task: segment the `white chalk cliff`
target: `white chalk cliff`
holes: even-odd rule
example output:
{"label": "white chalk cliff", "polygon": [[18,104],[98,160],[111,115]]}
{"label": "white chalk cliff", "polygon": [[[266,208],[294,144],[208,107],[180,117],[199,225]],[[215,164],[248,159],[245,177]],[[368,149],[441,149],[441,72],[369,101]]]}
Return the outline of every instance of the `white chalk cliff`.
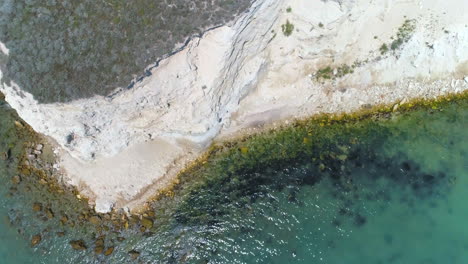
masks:
{"label": "white chalk cliff", "polygon": [[[82,193],[90,197],[97,211],[106,212],[113,208],[136,207],[168,182],[175,173],[200,154],[218,137],[227,137],[245,129],[318,113],[332,113],[357,110],[364,105],[396,102],[418,97],[427,98],[468,89],[468,0],[337,0],[333,1],[309,0],[257,0],[249,11],[232,24],[217,28],[194,40],[182,51],[160,62],[159,66],[151,70],[152,74],[128,90],[122,90],[110,97],[99,96],[63,104],[38,104],[33,97],[14,84],[0,86],[8,102],[36,131],[48,136],[58,144],[59,165],[65,181],[78,187]],[[414,22],[415,27],[408,40],[395,50],[391,50],[382,55],[379,49],[383,43],[391,43],[401,25],[408,19]],[[330,80],[319,80],[314,75],[320,69],[328,66],[335,68],[345,64],[356,66],[350,74]],[[284,36],[281,26],[288,21],[295,26],[291,36]]]}

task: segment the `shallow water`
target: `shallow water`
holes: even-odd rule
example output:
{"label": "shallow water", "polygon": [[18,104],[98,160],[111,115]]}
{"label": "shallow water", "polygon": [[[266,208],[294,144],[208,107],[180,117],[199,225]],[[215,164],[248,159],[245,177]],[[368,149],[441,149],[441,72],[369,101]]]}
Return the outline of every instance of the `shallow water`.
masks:
{"label": "shallow water", "polygon": [[[40,220],[31,209],[31,201],[46,199],[45,203],[53,203],[55,196],[44,198],[44,190],[21,193],[21,183],[13,196],[6,196],[11,190],[12,164],[0,160],[0,172],[3,184],[0,188],[1,199],[0,218],[0,259],[12,263],[131,263],[128,251],[135,250],[141,252],[139,259],[142,263],[415,263],[468,263],[468,210],[465,203],[468,192],[468,102],[464,100],[433,110],[422,110],[354,123],[317,127],[310,131],[297,129],[292,133],[264,139],[258,145],[247,143],[248,149],[234,149],[227,155],[210,159],[207,165],[183,177],[174,199],[167,198],[153,206],[156,214],[155,227],[149,232],[141,233],[135,228],[118,232],[127,240],[117,243],[113,237],[105,242],[116,246],[113,255],[96,257],[92,250],[93,230],[87,227],[66,228],[56,224],[57,220]],[[1,108],[1,152],[5,147],[5,130],[12,119]],[[78,238],[84,239],[89,247],[87,251],[73,251],[67,241]],[[38,232],[43,234],[43,241],[35,248],[30,248],[30,237]],[[50,205],[56,210],[74,210],[66,206],[74,205],[71,199],[66,204]],[[65,237],[56,237],[55,231],[67,230]],[[9,141],[18,144],[12,138],[9,133]]]}

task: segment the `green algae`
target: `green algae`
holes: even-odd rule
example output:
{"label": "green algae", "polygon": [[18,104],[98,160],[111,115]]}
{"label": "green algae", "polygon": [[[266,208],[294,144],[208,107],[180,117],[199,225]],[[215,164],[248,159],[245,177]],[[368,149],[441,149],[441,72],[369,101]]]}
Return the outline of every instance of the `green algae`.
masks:
{"label": "green algae", "polygon": [[[220,200],[212,204],[222,205],[241,197],[248,197],[259,190],[253,186],[271,183],[269,179],[258,179],[252,180],[244,176],[256,171],[260,171],[266,168],[277,168],[286,167],[293,162],[312,161],[319,169],[328,160],[345,160],[349,152],[356,146],[370,146],[375,142],[397,130],[391,120],[395,117],[417,111],[443,111],[445,107],[455,104],[462,106],[468,104],[468,92],[462,94],[442,96],[435,99],[417,99],[395,104],[379,105],[348,114],[344,113],[332,115],[326,114],[316,115],[306,119],[294,121],[289,125],[255,134],[244,136],[231,141],[214,143],[207,153],[188,168],[179,174],[175,184],[155,197],[155,201],[147,210],[155,210],[157,215],[173,215],[167,213],[167,207],[177,207],[175,214],[180,221],[186,224],[189,222],[196,223],[211,221],[223,212],[223,208],[203,208],[197,211],[199,200],[195,198],[200,189],[208,189],[218,185],[217,193],[226,193],[232,195],[232,200],[228,197],[215,196],[208,200]],[[167,206],[168,201],[176,201],[177,205]],[[214,212],[211,218],[207,212]]]}

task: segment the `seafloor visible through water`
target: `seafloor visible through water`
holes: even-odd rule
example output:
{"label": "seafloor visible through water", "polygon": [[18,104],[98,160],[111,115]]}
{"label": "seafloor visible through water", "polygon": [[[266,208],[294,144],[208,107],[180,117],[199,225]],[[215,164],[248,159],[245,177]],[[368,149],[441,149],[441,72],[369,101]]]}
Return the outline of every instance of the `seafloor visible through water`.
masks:
{"label": "seafloor visible through water", "polygon": [[[11,148],[9,161],[0,161],[0,196],[0,263],[133,263],[129,251],[140,252],[135,263],[367,263],[412,263],[416,264],[449,263],[468,263],[468,132],[468,101],[463,99],[443,106],[417,110],[347,123],[335,124],[325,123],[295,128],[271,136],[255,137],[210,158],[206,164],[184,174],[173,198],[165,198],[153,206],[157,220],[150,232],[143,233],[133,228],[118,232],[119,241],[108,238],[105,243],[115,245],[114,252],[110,256],[94,255],[92,241],[97,236],[84,226],[62,227],[56,219],[47,219],[31,209],[36,200],[54,207],[54,212],[70,210],[73,202],[27,186],[27,179],[16,185],[11,180],[15,172],[14,156],[19,150],[18,144],[22,139],[14,138],[14,114],[4,104],[0,109],[0,151]],[[88,246],[88,250],[74,251],[68,243],[73,239],[83,239]],[[31,237],[38,233],[42,234],[42,241],[35,247],[30,246]]]}

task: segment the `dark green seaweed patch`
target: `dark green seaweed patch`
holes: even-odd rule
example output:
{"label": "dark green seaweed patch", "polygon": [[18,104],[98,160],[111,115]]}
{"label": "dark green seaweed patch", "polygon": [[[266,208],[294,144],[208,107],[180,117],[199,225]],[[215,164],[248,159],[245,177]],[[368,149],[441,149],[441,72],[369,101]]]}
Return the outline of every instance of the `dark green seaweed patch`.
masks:
{"label": "dark green seaweed patch", "polygon": [[[387,139],[403,133],[392,120],[394,117],[410,115],[409,109],[419,109],[430,114],[449,106],[450,102],[412,103],[400,113],[392,114],[390,110],[383,109],[380,113],[334,118],[324,116],[298,122],[294,125],[278,130],[251,136],[239,142],[230,142],[223,146],[217,146],[205,164],[180,176],[181,184],[175,188],[175,192],[181,194],[174,216],[179,223],[191,225],[215,225],[220,218],[236,209],[247,208],[249,204],[260,198],[264,198],[271,189],[280,191],[289,186],[313,185],[324,178],[334,180],[336,196],[358,188],[352,184],[354,180],[351,176],[360,171],[359,175],[367,175],[371,182],[383,177],[390,179],[395,184],[410,188],[413,194],[422,198],[427,197],[435,193],[434,187],[449,186],[452,179],[447,178],[444,172],[427,173],[419,170],[420,166],[401,153],[388,157],[380,153]],[[355,215],[358,224],[366,221]],[[294,190],[289,197],[294,202]]]}

